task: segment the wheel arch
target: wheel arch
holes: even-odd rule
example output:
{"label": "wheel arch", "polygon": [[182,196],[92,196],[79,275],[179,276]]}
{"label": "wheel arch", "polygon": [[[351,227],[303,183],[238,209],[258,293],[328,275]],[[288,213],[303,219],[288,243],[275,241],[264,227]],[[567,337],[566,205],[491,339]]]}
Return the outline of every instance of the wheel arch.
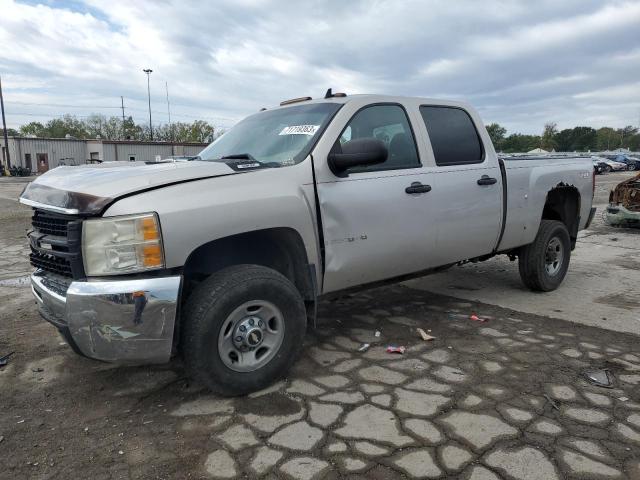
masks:
{"label": "wheel arch", "polygon": [[255,264],[276,270],[290,280],[297,288],[305,302],[314,302],[317,294],[317,281],[315,277],[315,266],[310,264],[302,237],[295,229],[288,227],[277,227],[241,233],[213,240],[203,244],[194,249],[188,256],[183,268],[185,280],[185,298],[187,298],[191,290],[204,279],[212,274],[229,266],[243,264]]}
{"label": "wheel arch", "polygon": [[580,222],[580,216],[581,198],[579,190],[575,186],[562,183],[548,191],[543,209],[541,220],[556,220],[565,224],[570,235],[572,250],[575,246]]}

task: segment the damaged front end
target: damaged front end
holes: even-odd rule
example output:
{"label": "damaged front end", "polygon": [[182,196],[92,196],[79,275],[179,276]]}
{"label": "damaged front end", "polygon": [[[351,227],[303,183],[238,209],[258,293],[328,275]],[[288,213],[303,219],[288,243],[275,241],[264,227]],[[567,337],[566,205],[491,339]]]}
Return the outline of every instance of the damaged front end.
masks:
{"label": "damaged front end", "polygon": [[612,225],[640,228],[640,173],[634,177],[624,181],[617,185],[615,189],[611,191],[609,198],[609,205],[606,210],[606,218],[608,223]]}

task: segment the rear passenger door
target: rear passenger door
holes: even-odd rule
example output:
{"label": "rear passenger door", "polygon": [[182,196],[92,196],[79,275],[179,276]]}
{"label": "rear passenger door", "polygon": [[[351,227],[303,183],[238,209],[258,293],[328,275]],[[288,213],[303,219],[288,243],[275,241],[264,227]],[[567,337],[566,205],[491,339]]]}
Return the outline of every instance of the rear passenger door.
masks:
{"label": "rear passenger door", "polygon": [[343,142],[361,138],[377,138],[386,144],[389,154],[385,163],[349,169],[346,176],[337,176],[323,168],[316,169],[317,189],[323,232],[325,263],[323,289],[325,293],[410,273],[426,268],[433,243],[425,217],[428,211],[429,194],[426,187],[429,182],[419,157],[414,132],[405,108],[398,104],[386,104],[367,105],[355,112],[332,144],[331,151],[340,151]]}
{"label": "rear passenger door", "polygon": [[434,229],[434,257],[431,262],[433,267],[488,254],[494,249],[500,232],[502,215],[502,180],[497,158],[487,153],[472,117],[464,108],[438,105],[421,105],[420,113],[428,134],[428,142],[435,162],[427,170],[431,173],[432,189],[429,200],[434,207],[431,212],[432,225]]}

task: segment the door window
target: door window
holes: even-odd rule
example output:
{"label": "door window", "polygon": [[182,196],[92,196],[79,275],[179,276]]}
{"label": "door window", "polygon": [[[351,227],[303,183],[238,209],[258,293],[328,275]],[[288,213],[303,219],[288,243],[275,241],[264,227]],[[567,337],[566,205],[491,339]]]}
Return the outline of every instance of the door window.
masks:
{"label": "door window", "polygon": [[354,115],[333,147],[332,152],[340,152],[342,144],[351,140],[363,138],[377,138],[387,145],[388,156],[386,161],[379,164],[349,169],[348,173],[409,168],[417,168],[421,166],[412,130],[404,109],[398,105],[374,105],[362,109]]}
{"label": "door window", "polygon": [[480,138],[471,118],[465,110],[455,107],[433,106],[421,106],[420,111],[427,129],[435,158],[435,162],[439,166],[480,163],[484,162],[484,152]]}

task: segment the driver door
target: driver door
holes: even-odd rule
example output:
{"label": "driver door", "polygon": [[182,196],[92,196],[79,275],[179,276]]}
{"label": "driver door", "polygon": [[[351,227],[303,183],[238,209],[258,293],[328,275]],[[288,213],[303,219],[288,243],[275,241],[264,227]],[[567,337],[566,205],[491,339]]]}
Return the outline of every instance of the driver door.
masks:
{"label": "driver door", "polygon": [[325,265],[323,288],[324,293],[395,277],[425,269],[428,262],[428,253],[434,242],[427,220],[429,212],[428,193],[430,174],[425,171],[420,160],[413,130],[405,108],[398,104],[376,104],[364,107],[353,115],[332,147],[332,151],[339,150],[342,143],[359,138],[373,137],[385,142],[389,152],[387,160],[381,164],[352,168],[339,177],[325,171],[317,176],[317,190],[323,230]]}

